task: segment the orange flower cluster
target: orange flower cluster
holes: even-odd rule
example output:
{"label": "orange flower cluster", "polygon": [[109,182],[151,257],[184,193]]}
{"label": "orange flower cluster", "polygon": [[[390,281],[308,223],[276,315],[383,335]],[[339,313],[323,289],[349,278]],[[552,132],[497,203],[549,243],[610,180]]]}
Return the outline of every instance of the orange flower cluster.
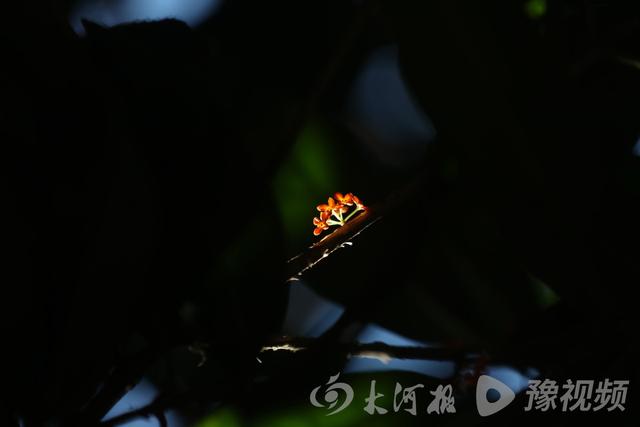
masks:
{"label": "orange flower cluster", "polygon": [[[315,227],[313,234],[317,236],[334,225],[342,226],[358,212],[367,209],[358,197],[351,193],[344,195],[341,193],[335,193],[333,198],[329,196],[327,204],[319,204],[316,208],[320,213],[320,217],[314,217],[313,224]],[[353,210],[345,217],[343,216],[353,208]]]}

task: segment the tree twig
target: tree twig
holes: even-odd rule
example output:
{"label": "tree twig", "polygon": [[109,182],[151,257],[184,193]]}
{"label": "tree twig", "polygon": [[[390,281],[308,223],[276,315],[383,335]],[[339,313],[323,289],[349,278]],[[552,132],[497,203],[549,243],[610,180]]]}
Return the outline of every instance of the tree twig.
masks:
{"label": "tree twig", "polygon": [[[332,342],[328,343],[321,341],[328,346],[323,350],[335,354],[342,354],[349,358],[373,358],[379,360],[383,363],[388,363],[391,359],[448,361],[455,362],[460,365],[480,359],[484,355],[473,353],[467,349],[459,348],[415,346],[395,346],[380,342],[366,343],[353,342],[349,343]],[[166,425],[165,413],[168,409],[178,407],[205,398],[211,400],[219,400],[221,396],[212,396],[207,393],[198,392],[191,390],[178,395],[159,397],[150,404],[114,417],[100,423],[100,427],[112,427],[124,424],[134,419],[141,418],[157,417],[161,425]],[[282,337],[271,342],[262,348],[260,354],[267,355],[274,355],[279,353],[294,354],[303,354],[315,348],[319,341],[315,338],[297,337]]]}
{"label": "tree twig", "polygon": [[[334,353],[344,354],[349,358],[359,357],[364,358],[374,358],[386,363],[393,359],[410,359],[464,362],[476,360],[480,355],[471,352],[467,349],[442,347],[410,346],[394,346],[382,342],[362,343],[357,342],[345,343],[339,343],[333,342],[328,350]],[[285,337],[274,341],[260,350],[262,354],[285,352],[293,353],[304,352],[313,347],[318,340],[313,338],[297,337],[293,338]]]}
{"label": "tree twig", "polygon": [[311,246],[307,250],[292,258],[287,262],[288,266],[287,270],[290,276],[289,281],[294,281],[306,271],[328,256],[335,251],[346,246],[350,245],[352,240],[369,227],[382,218],[378,209],[369,208],[359,215],[344,225],[338,228],[318,242]]}

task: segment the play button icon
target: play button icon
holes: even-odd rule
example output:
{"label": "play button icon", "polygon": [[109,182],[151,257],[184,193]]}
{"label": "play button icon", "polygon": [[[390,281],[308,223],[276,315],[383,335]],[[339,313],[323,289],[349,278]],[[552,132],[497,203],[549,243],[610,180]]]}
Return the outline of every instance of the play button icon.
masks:
{"label": "play button icon", "polygon": [[[506,385],[493,377],[486,375],[481,375],[478,380],[476,390],[476,402],[478,411],[480,416],[484,417],[492,415],[503,409],[513,401],[515,397],[515,393]],[[499,397],[496,401],[490,402],[487,396],[491,390],[498,392]]]}

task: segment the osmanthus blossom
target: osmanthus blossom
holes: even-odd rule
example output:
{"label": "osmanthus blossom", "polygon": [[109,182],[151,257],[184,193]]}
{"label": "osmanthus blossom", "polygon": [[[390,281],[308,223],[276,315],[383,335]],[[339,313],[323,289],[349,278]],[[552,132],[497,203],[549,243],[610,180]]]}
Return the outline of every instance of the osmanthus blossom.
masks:
{"label": "osmanthus blossom", "polygon": [[316,236],[320,235],[322,231],[327,230],[329,229],[329,225],[327,224],[327,220],[328,220],[331,214],[331,213],[327,211],[324,211],[320,213],[320,218],[314,217],[313,221],[313,225],[316,227],[312,233]]}
{"label": "osmanthus blossom", "polygon": [[[326,204],[321,204],[315,207],[320,212],[320,216],[313,219],[313,224],[315,227],[313,234],[316,236],[327,230],[332,226],[342,226],[357,213],[366,210],[366,206],[361,202],[359,198],[351,193],[344,194],[337,192],[333,197],[329,197]],[[343,215],[349,213],[346,217]]]}
{"label": "osmanthus blossom", "polygon": [[337,192],[334,196],[338,202],[338,203],[343,205],[346,206],[352,206],[353,204],[353,197],[354,197],[352,193],[348,193],[347,195],[343,195],[342,193]]}
{"label": "osmanthus blossom", "polygon": [[[336,203],[332,197],[329,197],[327,204],[321,204],[316,207],[317,210],[321,212],[328,212],[331,214],[333,211],[338,210],[342,213],[347,213],[348,208],[345,204],[341,203]],[[336,193],[336,197],[339,193]]]}

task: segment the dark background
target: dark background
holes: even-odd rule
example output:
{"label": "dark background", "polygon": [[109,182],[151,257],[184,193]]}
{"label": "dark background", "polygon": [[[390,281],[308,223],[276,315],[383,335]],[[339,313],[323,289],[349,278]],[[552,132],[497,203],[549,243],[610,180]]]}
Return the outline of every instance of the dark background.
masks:
{"label": "dark background", "polygon": [[[640,185],[640,7],[637,2],[597,0],[249,1],[85,1],[10,3],[2,6],[0,88],[5,264],[2,270],[0,426],[186,425],[241,426],[471,424],[538,425],[549,420],[565,426],[591,417],[615,425],[633,425],[637,357]],[[524,392],[510,408],[487,420],[476,416],[473,381],[481,372],[494,375],[521,392],[530,378],[631,380],[625,412],[524,414]],[[299,276],[287,260],[314,244],[312,220],[318,204],[337,191],[356,193],[379,219],[342,248]],[[457,414],[426,416],[426,391],[417,418],[404,414],[369,416],[362,411],[371,379],[376,379],[389,409],[394,383],[455,384]],[[308,402],[309,392],[339,371],[356,391],[356,400],[347,412],[331,417]],[[393,358],[390,363],[346,357],[358,342],[436,349],[432,357]],[[264,351],[263,347],[289,341],[305,342],[303,351]],[[119,414],[143,406],[141,411],[114,421],[111,409],[124,396],[130,400]]]}

